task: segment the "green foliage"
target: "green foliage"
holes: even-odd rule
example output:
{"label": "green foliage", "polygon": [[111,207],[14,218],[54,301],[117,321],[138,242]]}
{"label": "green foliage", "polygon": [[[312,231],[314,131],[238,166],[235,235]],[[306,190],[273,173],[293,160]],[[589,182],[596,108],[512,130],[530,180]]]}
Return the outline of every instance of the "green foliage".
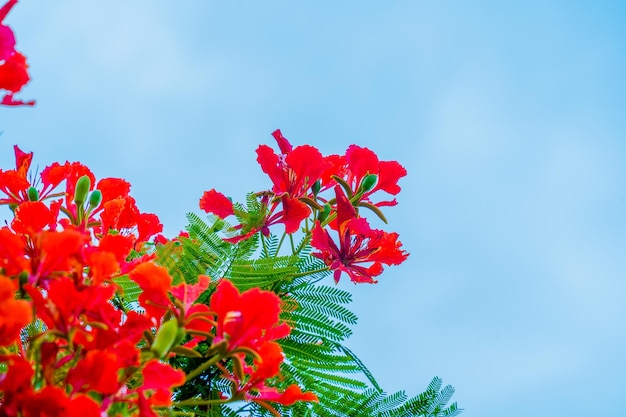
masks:
{"label": "green foliage", "polygon": [[[176,282],[195,282],[200,274],[209,275],[213,281],[212,287],[199,299],[206,303],[216,282],[223,277],[230,279],[241,291],[256,287],[276,292],[283,300],[284,306],[281,318],[292,326],[291,334],[280,342],[286,358],[282,368],[282,378],[276,378],[272,383],[282,389],[296,382],[305,391],[313,391],[319,398],[319,402],[312,403],[300,402],[288,407],[272,404],[282,416],[305,417],[328,416],[365,417],[376,416],[385,417],[400,416],[449,417],[461,413],[455,403],[446,406],[455,390],[449,385],[441,389],[441,379],[434,378],[423,393],[410,398],[402,391],[389,395],[384,392],[364,364],[343,343],[352,333],[351,326],[357,323],[357,316],[346,307],[352,300],[350,292],[316,282],[330,274],[323,262],[310,254],[311,249],[306,241],[289,243],[294,254],[284,255],[280,253],[283,241],[274,236],[260,237],[258,233],[253,238],[234,244],[224,242],[223,237],[232,236],[232,227],[222,220],[211,217],[208,222],[193,214],[189,214],[188,237],[157,248],[158,262],[167,268]],[[213,368],[181,387],[176,394],[176,400],[195,398],[212,399],[229,390],[229,385]],[[272,416],[270,412],[256,403],[243,403],[241,409],[219,406],[207,409],[187,408],[180,411],[193,412],[205,416],[233,416],[237,415]],[[203,359],[177,358],[176,366],[188,371],[198,366]],[[134,289],[126,280],[119,279],[126,298],[135,294]],[[205,349],[207,345],[201,343],[197,350]]]}
{"label": "green foliage", "polygon": [[[357,395],[336,396],[331,400],[318,403],[297,403],[293,406],[280,409],[281,415],[292,417],[314,417],[318,416],[331,417],[451,417],[458,416],[461,412],[456,403],[446,406],[454,392],[454,387],[448,385],[441,389],[442,381],[439,377],[434,377],[424,392],[409,399],[403,390],[389,395],[379,389],[371,388]],[[262,408],[255,406],[253,415],[268,417],[272,415]]]}
{"label": "green foliage", "polygon": [[174,283],[195,281],[198,275],[204,274],[213,277],[221,277],[229,270],[233,261],[242,256],[237,252],[243,252],[243,248],[224,242],[218,232],[228,225],[216,218],[210,225],[206,223],[194,213],[187,214],[189,222],[187,229],[189,233],[190,238],[183,238],[164,246],[157,247],[157,254],[159,262],[169,269],[170,275],[174,278]]}
{"label": "green foliage", "polygon": [[140,287],[132,280],[124,275],[113,279],[113,282],[118,285],[120,289],[115,295],[114,301],[122,311],[126,311],[130,309],[138,307],[136,303],[138,298],[142,291]]}

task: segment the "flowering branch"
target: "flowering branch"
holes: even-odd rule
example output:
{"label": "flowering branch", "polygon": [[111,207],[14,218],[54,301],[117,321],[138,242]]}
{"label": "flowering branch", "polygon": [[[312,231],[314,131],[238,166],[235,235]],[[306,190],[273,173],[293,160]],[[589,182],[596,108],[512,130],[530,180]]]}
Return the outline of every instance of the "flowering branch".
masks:
{"label": "flowering branch", "polygon": [[[293,146],[278,129],[272,133],[280,153],[263,144],[256,149],[258,162],[271,181],[269,189],[251,194],[245,207],[213,189],[204,193],[198,206],[217,220],[198,242],[193,227],[171,240],[161,235],[163,227],[156,214],[141,212],[130,192],[131,184],[120,178],[97,179],[88,167],[79,162],[51,163],[37,176],[30,171],[33,154],[14,146],[15,169],[0,170],[0,205],[8,205],[13,216],[0,231],[0,417],[156,417],[160,415],[197,416],[233,411],[221,406],[242,400],[245,404],[236,412],[278,416],[288,406],[290,415],[325,415],[329,406],[373,416],[377,408],[402,415],[426,415],[417,406],[451,416],[457,414],[456,404],[444,409],[452,389],[447,386],[440,394],[441,382],[435,377],[425,393],[400,405],[403,395],[393,394],[389,401],[364,365],[341,342],[352,332],[345,324],[354,324],[357,318],[343,306],[351,297],[335,288],[314,285],[314,280],[332,272],[336,284],[344,273],[353,283],[376,283],[385,266],[397,265],[408,259],[397,233],[373,229],[363,213],[372,212],[385,223],[384,207],[397,205],[398,182],[407,172],[397,161],[380,161],[373,151],[351,144],[343,155],[324,155],[312,145]],[[25,56],[16,50],[15,34],[3,21],[19,0],[9,0],[0,9],[0,88],[5,94],[0,104],[10,106],[35,104],[14,98],[30,80]],[[335,374],[362,372],[373,388],[361,381]],[[288,237],[291,254],[283,257],[283,244]],[[224,221],[229,215],[238,219],[234,227]],[[254,258],[259,239],[262,247],[259,259]],[[280,240],[272,231],[281,230]]]}
{"label": "flowering branch", "polygon": [[[258,199],[258,210],[253,212],[231,202],[227,197],[213,189],[205,192],[200,201],[200,209],[224,218],[234,214],[240,223],[232,229],[241,233],[225,240],[232,243],[241,242],[258,233],[262,235],[261,242],[265,245],[264,237],[269,235],[270,228],[278,223],[284,225],[284,232],[277,249],[281,248],[284,236],[289,235],[293,255],[297,256],[309,243],[317,250],[313,255],[323,260],[327,267],[334,272],[334,278],[337,283],[342,273],[347,274],[353,282],[376,283],[375,277],[382,273],[384,265],[396,265],[401,263],[409,256],[401,247],[397,234],[371,228],[368,221],[360,215],[359,209],[365,208],[386,222],[380,207],[397,205],[396,200],[379,200],[374,197],[383,192],[392,196],[399,193],[398,179],[406,175],[406,171],[397,161],[382,161],[369,149],[351,145],[344,155],[323,156],[316,148],[308,145],[293,147],[278,129],[273,135],[281,151],[278,155],[269,146],[261,145],[257,150],[258,160],[263,171],[268,174],[273,184],[272,189],[255,193]],[[296,246],[293,241],[293,234],[299,231],[305,234],[300,244]],[[337,231],[339,235],[339,245],[329,234],[328,229]],[[334,192],[334,196],[327,196],[325,192]]]}

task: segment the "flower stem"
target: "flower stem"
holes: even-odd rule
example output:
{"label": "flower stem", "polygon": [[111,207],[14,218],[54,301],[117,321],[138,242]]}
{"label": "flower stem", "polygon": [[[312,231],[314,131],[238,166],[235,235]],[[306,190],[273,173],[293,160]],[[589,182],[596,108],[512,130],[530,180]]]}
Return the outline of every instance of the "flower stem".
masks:
{"label": "flower stem", "polygon": [[201,374],[206,370],[217,363],[218,363],[222,356],[218,353],[205,362],[188,374],[187,375],[185,382],[189,382],[190,381]]}
{"label": "flower stem", "polygon": [[276,252],[275,257],[279,255],[278,254],[285,238],[286,234],[287,233],[283,233],[282,237],[281,238],[277,247],[277,248]]}
{"label": "flower stem", "polygon": [[222,404],[230,402],[232,400],[229,398],[227,399],[214,399],[204,400],[190,399],[171,404],[174,406],[200,406],[205,405]]}
{"label": "flower stem", "polygon": [[304,276],[311,275],[322,272],[327,272],[331,270],[330,267],[323,267],[325,268],[321,268],[309,271],[293,274],[291,276],[292,278],[296,278]]}
{"label": "flower stem", "polygon": [[[297,255],[295,246],[294,244],[293,235],[291,234],[289,235],[290,241],[292,252],[295,256],[296,253]],[[299,248],[298,253],[300,249],[301,248]]]}
{"label": "flower stem", "polygon": [[260,236],[262,245],[262,253],[265,257],[269,257],[269,253],[268,252],[266,243],[265,238],[265,237],[261,232]]}

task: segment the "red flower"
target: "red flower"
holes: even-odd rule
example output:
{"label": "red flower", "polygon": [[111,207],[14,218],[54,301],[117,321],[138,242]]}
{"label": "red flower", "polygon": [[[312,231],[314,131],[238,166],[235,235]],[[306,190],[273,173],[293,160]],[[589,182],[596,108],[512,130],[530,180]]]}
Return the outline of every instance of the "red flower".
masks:
{"label": "red flower", "polygon": [[[0,204],[19,204],[30,200],[27,191],[32,184],[28,178],[29,171],[33,156],[32,152],[27,153],[22,151],[16,144],[14,149],[16,164],[15,170],[4,171],[0,170],[0,190],[6,194],[8,198],[0,199]],[[37,192],[40,201],[52,196],[50,194],[62,181],[66,179],[73,166],[67,161],[63,166],[56,162],[43,169],[41,176],[42,189]]]}
{"label": "red flower", "polygon": [[337,198],[337,223],[339,239],[339,247],[318,221],[312,231],[311,245],[322,251],[312,254],[324,261],[334,272],[334,280],[338,283],[342,272],[346,272],[354,283],[375,283],[374,277],[380,275],[383,270],[383,264],[390,265],[398,265],[407,258],[408,254],[401,249],[401,244],[396,233],[388,233],[381,230],[371,229],[366,219],[356,217],[356,211],[339,186],[335,186]]}
{"label": "red flower", "polygon": [[255,368],[246,368],[249,378],[238,390],[244,393],[244,398],[249,401],[255,401],[266,407],[265,402],[276,402],[287,406],[291,405],[297,401],[318,401],[317,396],[311,392],[303,393],[298,385],[290,385],[283,393],[274,387],[269,387],[265,385],[265,381],[270,378],[277,376],[280,370],[280,366],[284,359],[284,356],[280,345],[274,342],[269,342],[262,345],[258,352],[260,358],[254,361]]}
{"label": "red flower", "polygon": [[14,5],[17,4],[18,0],[8,0],[6,4],[0,8],[0,24],[1,24]]}
{"label": "red flower", "polygon": [[25,257],[25,247],[23,239],[14,233],[7,227],[0,228],[0,268],[4,268],[4,273],[9,276],[14,276],[20,273],[20,272],[29,270],[29,262]]}
{"label": "red flower", "polygon": [[0,61],[8,59],[15,51],[15,39],[14,35],[12,31],[9,27],[4,25],[0,23]]}
{"label": "red flower", "polygon": [[100,205],[103,209],[100,215],[101,221],[101,225],[99,229],[102,235],[106,235],[111,230],[115,230],[125,235],[134,234],[135,230],[137,234],[134,244],[136,244],[147,241],[152,236],[162,231],[163,227],[158,218],[155,214],[147,213],[141,213],[137,207],[134,198],[129,196],[111,199]]}
{"label": "red flower", "polygon": [[30,185],[27,175],[32,161],[33,153],[24,153],[16,144],[14,147],[14,151],[16,163],[16,169],[14,170],[4,171],[0,170],[0,189],[10,198],[0,200],[0,203],[5,204],[15,203],[18,204],[22,202],[29,201],[26,191]]}
{"label": "red flower", "polygon": [[[317,149],[308,145],[299,146],[278,155],[268,145],[260,145],[257,149],[257,160],[261,166],[263,172],[269,175],[273,183],[273,192],[280,197],[286,194],[292,197],[296,197],[307,194],[309,189],[319,177],[323,171],[324,165],[323,157]],[[276,138],[283,138],[279,129],[272,134]]]}
{"label": "red flower", "polygon": [[89,350],[84,358],[79,361],[76,366],[69,371],[67,378],[67,383],[71,385],[73,393],[94,391],[100,394],[109,395],[116,393],[123,385],[120,381],[118,375],[121,365],[116,355],[111,352],[95,350]]}
{"label": "red flower", "polygon": [[92,284],[98,284],[104,281],[107,281],[119,274],[122,268],[126,271],[131,270],[133,266],[131,262],[125,262],[132,249],[132,240],[130,237],[121,235],[107,234],[100,239],[98,247],[89,247],[87,251],[87,263],[89,266],[89,275],[92,279]]}
{"label": "red flower", "polygon": [[85,334],[93,334],[97,328],[89,323],[99,323],[112,328],[117,328],[121,320],[121,313],[109,302],[115,291],[114,286],[76,286],[73,279],[66,277],[62,277],[51,281],[47,291],[43,293],[38,289],[29,284],[25,285],[24,288],[32,299],[38,317],[42,319],[48,328],[55,329],[64,334],[77,334],[71,330],[78,330]]}
{"label": "red flower", "polygon": [[283,210],[281,222],[285,225],[285,232],[290,233],[296,232],[299,229],[301,222],[311,214],[311,210],[306,204],[299,200],[294,198],[290,198],[287,196],[283,196],[281,200],[283,206]]}
{"label": "red flower", "polygon": [[70,399],[62,388],[51,386],[46,386],[40,391],[34,393],[22,402],[22,411],[21,416],[26,417],[98,417],[101,415],[99,407],[94,400],[87,396],[81,395],[76,396]]}
{"label": "red flower", "polygon": [[126,198],[117,198],[108,201],[102,204],[103,211],[100,215],[101,223],[101,233],[105,235],[111,230],[120,230],[123,226],[119,225],[122,212],[125,210],[126,202]]}
{"label": "red flower", "polygon": [[282,135],[279,129],[272,133],[282,152],[278,156],[269,146],[260,145],[257,150],[257,160],[264,172],[268,174],[273,183],[272,191],[276,197],[281,199],[283,206],[282,221],[285,225],[285,231],[290,234],[297,231],[301,222],[310,215],[311,211],[299,198],[308,196],[312,185],[319,179],[329,164],[317,149],[308,145],[299,146],[292,148],[291,144]]}
{"label": "red flower", "polygon": [[129,344],[128,346],[133,346],[128,348],[129,353],[125,356],[132,362],[136,351],[136,345],[143,336],[144,331],[151,328],[152,324],[146,316],[130,310],[126,315],[124,323],[118,328],[113,328],[117,334],[111,339],[116,345],[120,339]]}
{"label": "red flower", "polygon": [[[214,326],[212,318],[213,314],[207,305],[203,304],[194,304],[200,296],[203,293],[208,289],[210,282],[210,278],[205,275],[199,275],[197,283],[193,284],[182,283],[170,289],[170,294],[176,298],[181,303],[176,303],[183,308],[184,316],[184,328],[188,331],[198,331],[204,333],[210,333]],[[198,342],[207,338],[203,336],[201,336],[196,335],[190,340],[183,345],[189,348],[196,346]]]}
{"label": "red flower", "polygon": [[[345,156],[345,160],[347,165],[346,180],[352,186],[355,193],[361,185],[363,180],[367,175],[372,174],[377,175],[377,182],[373,188],[363,194],[362,200],[369,200],[369,196],[379,190],[392,195],[397,195],[401,190],[397,183],[400,178],[407,175],[407,170],[396,161],[380,161],[375,153],[367,148],[360,147],[356,145],[352,145],[348,147]],[[397,205],[396,199],[389,201],[385,201],[374,203],[377,206],[382,206]]]}
{"label": "red flower", "polygon": [[61,165],[57,162],[55,162],[50,165],[44,168],[42,172],[41,171],[41,176],[43,187],[40,193],[40,199],[44,198],[64,180],[68,177],[71,167],[70,163],[66,162],[65,164]]}
{"label": "red flower", "polygon": [[137,237],[137,242],[145,242],[149,240],[152,236],[163,231],[163,226],[156,214],[148,213],[141,213],[136,217]]}
{"label": "red flower", "polygon": [[112,253],[119,264],[123,264],[131,251],[132,247],[132,241],[129,237],[121,235],[107,234],[100,239],[98,247],[98,251],[107,252]]}
{"label": "red flower", "polygon": [[32,270],[34,275],[41,278],[46,278],[55,273],[66,273],[78,270],[82,271],[82,267],[84,263],[83,257],[86,241],[85,235],[77,230],[69,229],[60,232],[52,231],[42,231],[38,256],[33,257],[32,261],[33,265]]}
{"label": "red flower", "polygon": [[15,281],[0,275],[0,346],[6,346],[11,344],[19,339],[21,329],[32,321],[33,317],[31,303],[24,300],[15,300],[16,285]]}
{"label": "red flower", "polygon": [[0,100],[0,104],[8,106],[32,106],[36,105],[34,100],[25,101],[13,98],[13,94],[7,94]]}
{"label": "red flower", "polygon": [[210,278],[205,275],[199,275],[197,284],[192,284],[182,283],[172,288],[170,292],[176,298],[181,301],[181,302],[186,312],[189,309],[202,293],[208,289],[210,282]]}
{"label": "red flower", "polygon": [[280,366],[284,359],[284,355],[279,344],[274,342],[266,342],[257,351],[259,358],[255,359],[254,364],[254,368],[247,368],[246,370],[249,375],[249,379],[241,390],[242,391],[248,391],[253,388],[258,386],[268,379],[278,375],[280,370]]}
{"label": "red flower", "polygon": [[69,405],[62,417],[101,417],[102,414],[100,408],[96,402],[90,397],[86,395],[77,395],[69,400]]}
{"label": "red flower", "polygon": [[142,371],[144,381],[140,389],[143,391],[154,390],[155,392],[166,393],[166,395],[161,395],[161,398],[167,399],[165,403],[161,403],[157,405],[169,405],[171,396],[170,394],[171,388],[184,384],[185,380],[185,374],[183,371],[172,368],[169,364],[162,363],[156,359],[152,359],[146,363]]}
{"label": "red flower", "polygon": [[102,203],[118,198],[126,198],[129,194],[131,185],[126,181],[122,179],[116,178],[103,178],[98,182],[97,189],[101,191],[102,195]]}
{"label": "red flower", "polygon": [[3,64],[0,64],[0,89],[7,90],[13,93],[19,92],[23,86],[27,84],[30,79],[27,71],[28,67],[25,56],[18,52],[16,52],[5,60]]}
{"label": "red flower", "polygon": [[151,262],[147,262],[139,265],[130,272],[129,278],[137,283],[142,290],[142,292],[138,299],[141,306],[145,309],[148,316],[154,318],[158,321],[172,305],[168,295],[172,280],[168,272],[164,267],[158,266]]}
{"label": "red flower", "polygon": [[318,401],[318,397],[312,392],[302,392],[301,388],[297,385],[293,384],[288,387],[283,393],[277,393],[271,390],[260,391],[259,397],[266,401],[277,402],[283,405],[288,406],[293,404],[298,401]]}
{"label": "red flower", "polygon": [[256,288],[240,293],[230,281],[222,279],[219,283],[215,292],[210,298],[210,307],[217,315],[217,327],[216,336],[213,341],[214,345],[222,340],[227,340],[229,351],[239,346],[256,349],[264,342],[281,338],[287,336],[291,330],[286,323],[278,324],[281,300],[276,294]]}
{"label": "red flower", "polygon": [[141,417],[157,417],[161,414],[155,412],[154,407],[165,407],[170,405],[172,396],[171,391],[172,388],[183,384],[185,380],[185,376],[184,372],[177,370],[166,364],[162,363],[155,359],[150,359],[142,370],[143,384],[130,392],[129,400],[137,406],[138,414],[131,414]]}
{"label": "red flower", "polygon": [[36,233],[41,231],[46,227],[56,222],[48,207],[43,203],[39,201],[32,202],[30,201],[26,201],[18,206],[15,211],[15,217],[11,224],[11,226],[16,233],[26,234],[32,236]]}
{"label": "red flower", "polygon": [[65,195],[66,199],[66,207],[69,208],[73,205],[77,183],[80,178],[84,176],[88,177],[90,181],[89,191],[94,190],[95,180],[95,176],[88,167],[79,162],[71,162],[73,163],[66,162],[66,191]]}
{"label": "red flower", "polygon": [[88,257],[89,275],[92,279],[92,284],[97,285],[112,278],[116,274],[117,274],[120,268],[114,253],[103,251],[92,252]]}
{"label": "red flower", "polygon": [[232,201],[228,199],[225,195],[216,191],[215,189],[208,190],[210,191],[205,191],[201,199],[199,204],[201,209],[208,213],[213,213],[221,218],[225,218],[230,215],[234,214]]}
{"label": "red flower", "polygon": [[25,179],[33,159],[33,152],[27,152],[29,153],[24,152],[16,145],[14,145],[14,151],[16,162],[16,170],[19,176]]}
{"label": "red flower", "polygon": [[21,403],[31,395],[32,391],[31,380],[34,374],[31,364],[23,358],[19,356],[0,356],[0,362],[8,365],[6,371],[0,378],[0,391],[2,394],[2,400],[0,403],[0,416],[17,416],[21,407]]}

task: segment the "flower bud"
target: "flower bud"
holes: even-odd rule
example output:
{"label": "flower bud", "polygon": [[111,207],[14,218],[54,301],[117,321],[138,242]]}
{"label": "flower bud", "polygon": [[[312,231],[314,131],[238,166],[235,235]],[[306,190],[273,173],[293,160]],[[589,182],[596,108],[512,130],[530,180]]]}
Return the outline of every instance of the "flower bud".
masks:
{"label": "flower bud", "polygon": [[166,355],[175,344],[176,340],[179,336],[179,328],[177,319],[174,318],[167,321],[161,325],[157,332],[154,340],[150,348],[155,357],[161,359]]}
{"label": "flower bud", "polygon": [[36,202],[34,201],[39,201],[39,194],[37,189],[31,186],[31,187],[28,188],[27,193],[29,200],[29,201]]}
{"label": "flower bud", "polygon": [[174,342],[174,346],[178,345],[185,337],[186,336],[186,332],[184,327],[178,327],[175,340]]}
{"label": "flower bud", "polygon": [[99,190],[94,190],[91,194],[89,198],[89,209],[93,209],[99,206],[102,200],[102,192]]}
{"label": "flower bud", "polygon": [[318,215],[318,219],[320,222],[324,222],[329,215],[331,211],[331,207],[330,204],[326,203],[323,208],[323,212],[322,210]]}
{"label": "flower bud", "polygon": [[29,275],[28,272],[24,271],[23,271],[18,275],[18,279],[20,287],[20,288],[24,285],[28,283],[28,279]]}
{"label": "flower bud", "polygon": [[314,196],[317,196],[321,189],[321,180],[317,180],[312,186],[311,188]]}
{"label": "flower bud", "polygon": [[78,206],[82,206],[85,202],[87,198],[87,195],[91,186],[90,178],[86,174],[78,179],[75,190],[74,201]]}
{"label": "flower bud", "polygon": [[367,175],[366,175],[361,184],[360,191],[365,192],[369,191],[376,185],[378,176],[374,174],[369,174]]}

